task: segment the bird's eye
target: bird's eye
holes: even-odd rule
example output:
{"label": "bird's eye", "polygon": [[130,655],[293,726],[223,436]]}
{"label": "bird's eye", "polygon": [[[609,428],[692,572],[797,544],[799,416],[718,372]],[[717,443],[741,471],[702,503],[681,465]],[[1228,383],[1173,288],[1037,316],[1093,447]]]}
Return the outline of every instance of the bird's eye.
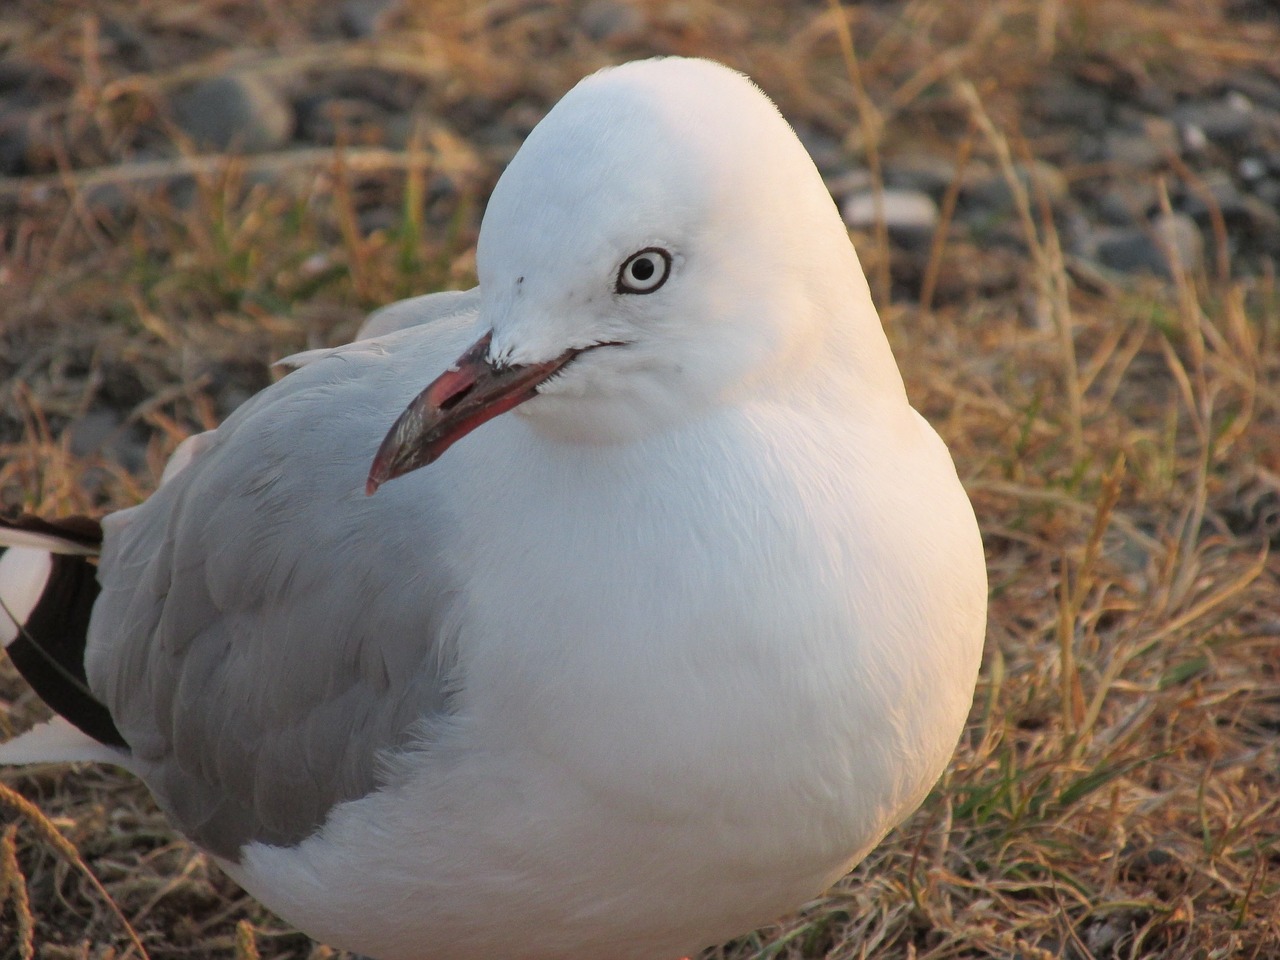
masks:
{"label": "bird's eye", "polygon": [[649,247],[634,253],[620,267],[615,288],[617,293],[645,294],[653,292],[663,285],[667,279],[672,265],[671,255],[665,250],[655,247]]}

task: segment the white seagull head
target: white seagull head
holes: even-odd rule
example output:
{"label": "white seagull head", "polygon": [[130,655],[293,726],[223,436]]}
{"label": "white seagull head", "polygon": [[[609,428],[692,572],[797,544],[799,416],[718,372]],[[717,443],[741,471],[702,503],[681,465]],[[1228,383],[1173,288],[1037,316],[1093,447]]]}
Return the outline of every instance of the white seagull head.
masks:
{"label": "white seagull head", "polygon": [[822,369],[838,369],[868,392],[903,390],[847,232],[811,158],[771,101],[747,77],[711,61],[663,57],[605,69],[581,81],[539,122],[498,182],[483,220],[477,252],[484,337],[414,401],[388,435],[370,474],[369,488],[431,462],[464,433],[518,405],[536,429],[566,442],[622,442],[772,385],[788,387]]}

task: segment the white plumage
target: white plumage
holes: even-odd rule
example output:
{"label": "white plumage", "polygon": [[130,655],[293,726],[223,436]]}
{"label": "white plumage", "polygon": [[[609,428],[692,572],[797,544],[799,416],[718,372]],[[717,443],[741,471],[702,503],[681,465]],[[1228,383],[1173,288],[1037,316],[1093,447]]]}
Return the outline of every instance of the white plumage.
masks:
{"label": "white plumage", "polygon": [[[910,406],[848,237],[813,165],[777,111],[747,79],[713,63],[672,58],[631,64],[584,79],[538,126],[499,183],[485,216],[478,253],[479,292],[398,304],[353,345],[292,357],[295,372],[244,405],[218,431],[190,440],[150,501],[109,517],[86,656],[89,683],[131,748],[115,758],[144,779],[180,828],[210,849],[244,888],[316,938],[385,960],[532,958],[670,960],[768,921],[824,890],[920,802],[947,762],[969,708],[985,627],[986,574],[975,520],[944,444]],[[432,417],[469,402],[469,371],[502,385],[521,370],[544,371],[512,414],[466,421],[444,441],[404,431],[388,442],[396,456],[417,443],[444,457],[420,470],[377,468],[366,497],[365,479],[387,427],[433,376]],[[473,339],[492,332],[482,356],[450,366]],[[65,724],[49,737],[51,755],[67,759]],[[649,249],[649,264],[623,273],[631,258]]]}

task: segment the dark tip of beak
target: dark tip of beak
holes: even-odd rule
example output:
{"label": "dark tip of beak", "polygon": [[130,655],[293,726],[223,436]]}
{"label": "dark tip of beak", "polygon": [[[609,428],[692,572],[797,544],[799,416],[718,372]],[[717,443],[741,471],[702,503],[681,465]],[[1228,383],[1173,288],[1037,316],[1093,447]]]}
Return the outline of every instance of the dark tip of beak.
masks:
{"label": "dark tip of beak", "polygon": [[580,354],[597,346],[616,345],[603,343],[569,350],[552,360],[535,364],[495,366],[487,358],[492,334],[487,334],[475,343],[446,371],[424,389],[402,412],[385,437],[373,461],[365,486],[366,495],[373,495],[385,482],[434,462],[455,442],[485,422],[510,410],[536,395],[538,386]]}

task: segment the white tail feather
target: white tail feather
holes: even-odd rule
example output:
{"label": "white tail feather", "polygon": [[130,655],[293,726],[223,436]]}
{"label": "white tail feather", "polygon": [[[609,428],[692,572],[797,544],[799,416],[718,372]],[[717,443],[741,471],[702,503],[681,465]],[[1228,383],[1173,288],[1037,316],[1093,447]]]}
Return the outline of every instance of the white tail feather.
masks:
{"label": "white tail feather", "polygon": [[0,744],[0,765],[20,765],[38,763],[103,762],[128,767],[130,758],[127,752],[98,742],[61,717],[56,717],[46,722],[39,724],[10,741]]}
{"label": "white tail feather", "polygon": [[97,546],[88,546],[56,535],[27,530],[12,529],[7,527],[0,527],[0,548],[32,548],[52,553],[67,555],[94,556],[99,552]]}
{"label": "white tail feather", "polygon": [[[48,582],[52,566],[52,558],[48,549],[24,545],[10,547],[0,558],[0,644],[7,646],[20,635],[21,628],[37,605]],[[54,538],[31,534],[26,536],[46,540]]]}

